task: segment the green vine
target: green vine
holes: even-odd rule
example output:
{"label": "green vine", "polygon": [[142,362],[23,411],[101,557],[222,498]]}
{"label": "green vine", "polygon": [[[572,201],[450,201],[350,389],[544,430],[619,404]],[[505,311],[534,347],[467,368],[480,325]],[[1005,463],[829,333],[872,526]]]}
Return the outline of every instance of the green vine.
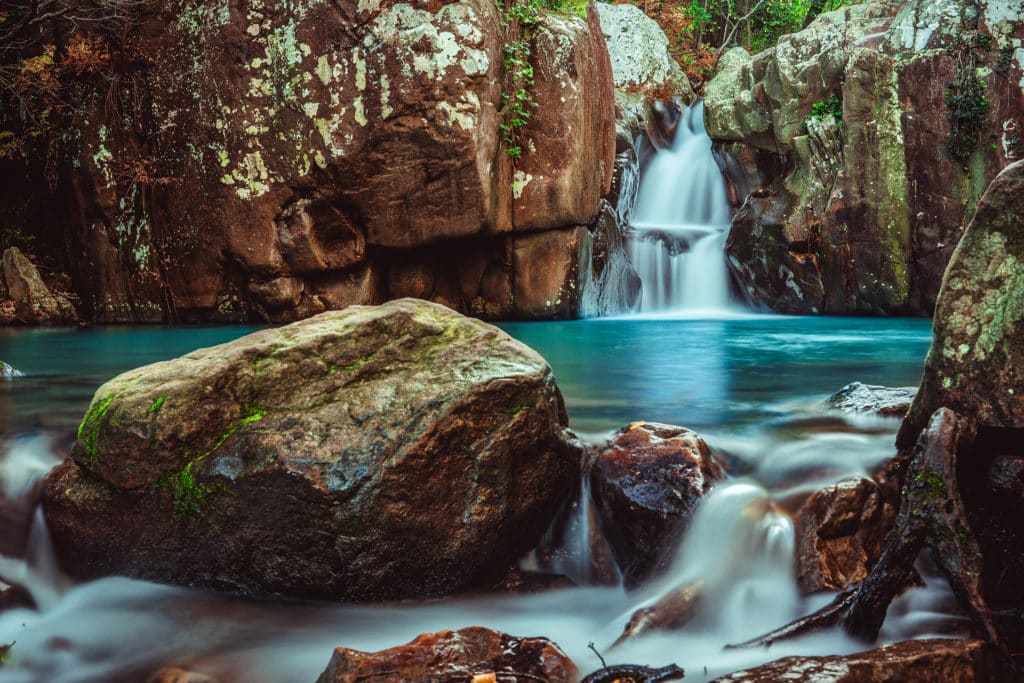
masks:
{"label": "green vine", "polygon": [[976,32],[970,35],[957,34],[948,50],[955,56],[957,69],[953,80],[946,85],[945,102],[948,110],[947,117],[950,123],[950,136],[947,145],[948,152],[953,159],[965,164],[977,148],[980,136],[990,105],[986,95],[986,82],[977,75],[979,61],[991,48],[992,39],[987,34]]}

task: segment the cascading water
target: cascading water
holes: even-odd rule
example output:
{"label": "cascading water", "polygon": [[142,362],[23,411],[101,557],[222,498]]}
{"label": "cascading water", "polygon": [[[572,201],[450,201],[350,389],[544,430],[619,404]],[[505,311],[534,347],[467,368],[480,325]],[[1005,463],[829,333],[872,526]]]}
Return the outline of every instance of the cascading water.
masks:
{"label": "cascading water", "polygon": [[641,312],[691,311],[719,312],[730,308],[729,282],[723,250],[731,217],[725,184],[711,149],[711,143],[703,124],[703,103],[697,102],[682,113],[671,148],[657,152],[642,176],[627,236],[629,254],[633,265],[642,280]]}

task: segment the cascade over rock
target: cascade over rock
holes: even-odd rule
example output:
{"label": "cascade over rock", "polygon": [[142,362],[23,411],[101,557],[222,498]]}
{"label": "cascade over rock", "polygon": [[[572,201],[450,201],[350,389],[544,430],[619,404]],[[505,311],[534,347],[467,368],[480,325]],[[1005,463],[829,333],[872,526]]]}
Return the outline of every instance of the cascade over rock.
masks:
{"label": "cascade over rock", "polygon": [[[1024,34],[1018,8],[1000,0],[938,3],[927,0],[875,0],[820,15],[807,29],[781,38],[776,46],[751,57],[739,48],[726,54],[704,92],[706,125],[731,179],[738,205],[727,246],[731,268],[751,303],[783,313],[932,313],[944,269],[987,183],[1007,164],[1024,155],[1020,141],[1024,123],[1021,52],[1011,48]],[[974,68],[990,70],[982,91],[989,108],[979,117],[948,109],[947,94],[956,96],[955,83],[975,75]],[[977,129],[976,143],[970,143],[972,127]]]}
{"label": "cascade over rock", "polygon": [[70,458],[47,478],[43,509],[63,569],[80,578],[117,574],[252,592],[359,601],[442,595],[497,578],[537,541],[580,476],[581,449],[566,428],[565,407],[548,365],[539,355],[495,328],[432,303],[403,299],[378,307],[352,307],[124,373],[99,388],[83,421]]}
{"label": "cascade over rock", "polygon": [[[253,9],[227,2],[160,2],[143,3],[118,49],[132,67],[130,91],[111,91],[105,79],[83,79],[79,117],[69,123],[77,143],[66,148],[68,168],[60,193],[72,199],[67,212],[75,278],[87,315],[96,321],[231,320],[256,319],[285,322],[331,309],[417,295],[484,317],[544,317],[577,315],[578,299],[562,295],[560,278],[520,279],[514,255],[536,231],[558,230],[545,238],[573,251],[578,232],[596,220],[602,197],[609,192],[614,158],[614,102],[611,67],[595,9],[588,3],[583,17],[544,11],[529,32],[504,26],[497,0],[460,0],[452,2],[270,2]],[[523,154],[516,160],[505,152],[503,99],[512,83],[504,49],[521,34],[529,40],[535,82],[530,89],[534,116],[518,137]],[[535,263],[533,269],[567,270],[560,264]],[[537,307],[534,302],[561,300],[563,306]]]}

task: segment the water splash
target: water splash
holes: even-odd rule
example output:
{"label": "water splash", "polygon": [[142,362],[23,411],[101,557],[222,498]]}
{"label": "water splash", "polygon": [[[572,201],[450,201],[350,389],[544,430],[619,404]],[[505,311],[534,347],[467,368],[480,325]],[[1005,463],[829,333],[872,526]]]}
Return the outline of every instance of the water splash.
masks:
{"label": "water splash", "polygon": [[630,258],[643,283],[640,309],[642,313],[667,311],[718,312],[731,310],[729,279],[724,254],[724,246],[731,218],[725,183],[712,153],[711,140],[703,127],[703,102],[697,102],[682,114],[671,149],[658,151],[641,179],[627,237]]}

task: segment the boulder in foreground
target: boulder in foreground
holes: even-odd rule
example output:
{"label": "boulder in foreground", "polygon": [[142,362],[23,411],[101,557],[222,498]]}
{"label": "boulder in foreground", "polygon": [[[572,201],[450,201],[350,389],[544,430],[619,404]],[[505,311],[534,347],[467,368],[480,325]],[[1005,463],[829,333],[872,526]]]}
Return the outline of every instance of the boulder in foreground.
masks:
{"label": "boulder in foreground", "polygon": [[336,649],[325,672],[317,679],[317,683],[353,683],[357,681],[469,681],[537,680],[552,683],[566,683],[577,680],[577,671],[570,659],[553,643],[543,638],[517,638],[480,627],[470,627],[455,631],[445,631],[421,635],[408,644],[373,653],[367,653],[345,648]]}
{"label": "boulder in foreground", "polygon": [[70,459],[49,476],[44,494],[45,514],[62,567],[81,578],[118,574],[172,582],[305,597],[371,600],[447,594],[498,576],[521,554],[533,546],[579,477],[580,454],[549,366],[538,354],[494,327],[421,300],[401,300],[378,307],[352,307],[124,373],[99,388],[82,423]]}

